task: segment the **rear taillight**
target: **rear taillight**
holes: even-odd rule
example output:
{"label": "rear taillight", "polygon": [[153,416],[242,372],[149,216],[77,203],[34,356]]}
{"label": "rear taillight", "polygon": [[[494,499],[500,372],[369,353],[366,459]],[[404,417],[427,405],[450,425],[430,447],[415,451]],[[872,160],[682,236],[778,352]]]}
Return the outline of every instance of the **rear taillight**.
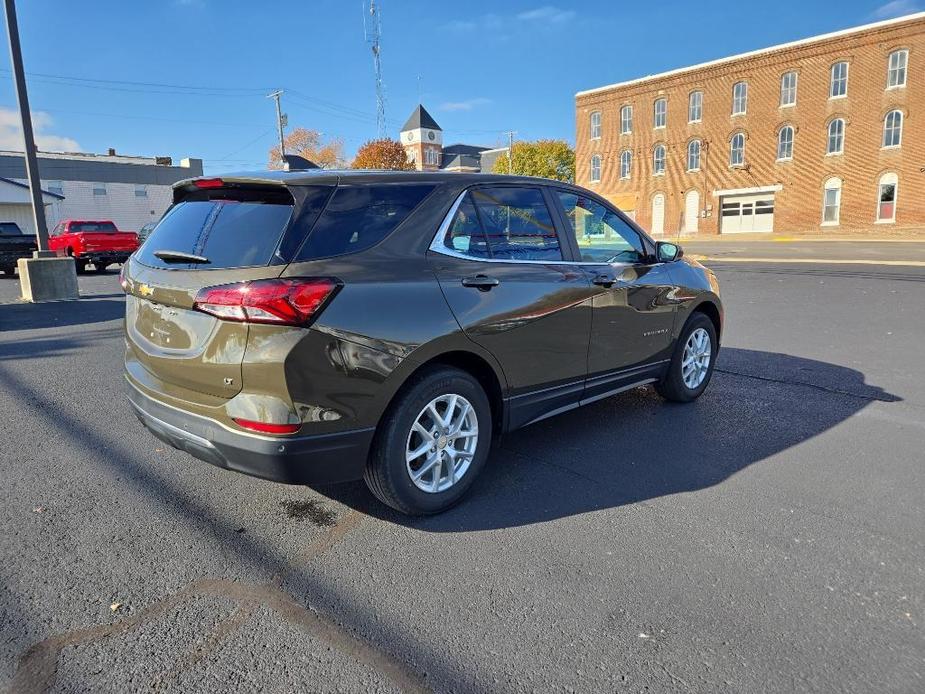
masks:
{"label": "rear taillight", "polygon": [[301,424],[275,424],[235,418],[232,420],[241,427],[255,432],[280,435],[296,433],[301,427]]}
{"label": "rear taillight", "polygon": [[281,278],[237,283],[205,288],[197,293],[193,308],[225,320],[233,321],[284,325],[305,326],[316,316],[341,285],[338,281],[330,278]]}

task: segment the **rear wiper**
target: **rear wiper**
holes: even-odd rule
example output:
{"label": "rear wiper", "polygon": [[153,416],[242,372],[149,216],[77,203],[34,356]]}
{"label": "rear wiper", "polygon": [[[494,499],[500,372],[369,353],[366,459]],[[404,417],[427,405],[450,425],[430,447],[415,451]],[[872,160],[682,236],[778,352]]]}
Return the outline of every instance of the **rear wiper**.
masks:
{"label": "rear wiper", "polygon": [[201,256],[178,251],[168,250],[158,250],[152,254],[167,263],[181,263],[204,264],[210,264],[211,262],[208,258]]}

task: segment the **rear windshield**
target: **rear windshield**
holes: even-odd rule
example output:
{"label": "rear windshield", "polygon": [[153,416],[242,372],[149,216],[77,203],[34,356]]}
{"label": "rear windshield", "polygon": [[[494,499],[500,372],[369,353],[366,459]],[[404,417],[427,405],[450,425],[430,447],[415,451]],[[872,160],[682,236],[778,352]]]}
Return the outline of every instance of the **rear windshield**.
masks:
{"label": "rear windshield", "polygon": [[360,251],[375,245],[397,228],[434,188],[434,184],[391,184],[352,186],[339,186],[334,193],[294,261],[302,261],[337,256]]}
{"label": "rear windshield", "polygon": [[16,223],[0,223],[0,235],[5,235],[9,236],[14,235],[23,235],[23,233]]}
{"label": "rear windshield", "polygon": [[[170,209],[136,254],[137,260],[148,266],[175,269],[215,269],[269,265],[291,217],[293,205],[289,196],[289,202],[284,202],[278,199],[241,201],[226,199],[191,200],[180,202]],[[206,257],[210,263],[191,265],[164,262],[153,254],[158,251],[172,251]]]}
{"label": "rear windshield", "polygon": [[97,232],[101,232],[105,233],[112,232],[117,232],[118,230],[115,224],[111,222],[72,222],[69,227],[70,232],[74,233]]}

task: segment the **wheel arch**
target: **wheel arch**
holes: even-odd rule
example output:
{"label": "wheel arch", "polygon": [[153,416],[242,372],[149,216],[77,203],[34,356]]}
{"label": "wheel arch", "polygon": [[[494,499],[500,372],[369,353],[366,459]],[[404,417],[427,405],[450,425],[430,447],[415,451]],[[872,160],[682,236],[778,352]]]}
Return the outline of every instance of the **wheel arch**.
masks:
{"label": "wheel arch", "polygon": [[717,340],[721,339],[723,319],[721,311],[718,305],[713,301],[709,299],[705,299],[696,305],[692,310],[690,316],[698,312],[706,315],[712,322],[716,331]]}

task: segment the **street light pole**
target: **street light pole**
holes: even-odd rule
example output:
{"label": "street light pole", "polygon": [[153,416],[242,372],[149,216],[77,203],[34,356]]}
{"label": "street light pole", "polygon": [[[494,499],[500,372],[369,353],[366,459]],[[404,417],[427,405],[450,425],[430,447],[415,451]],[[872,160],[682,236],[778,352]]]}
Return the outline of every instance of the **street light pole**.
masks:
{"label": "street light pole", "polygon": [[27,174],[32,202],[38,249],[34,257],[46,257],[55,255],[48,248],[48,235],[34,137],[21,51],[20,41],[14,0],[4,0],[8,31],[11,62],[20,112]]}

